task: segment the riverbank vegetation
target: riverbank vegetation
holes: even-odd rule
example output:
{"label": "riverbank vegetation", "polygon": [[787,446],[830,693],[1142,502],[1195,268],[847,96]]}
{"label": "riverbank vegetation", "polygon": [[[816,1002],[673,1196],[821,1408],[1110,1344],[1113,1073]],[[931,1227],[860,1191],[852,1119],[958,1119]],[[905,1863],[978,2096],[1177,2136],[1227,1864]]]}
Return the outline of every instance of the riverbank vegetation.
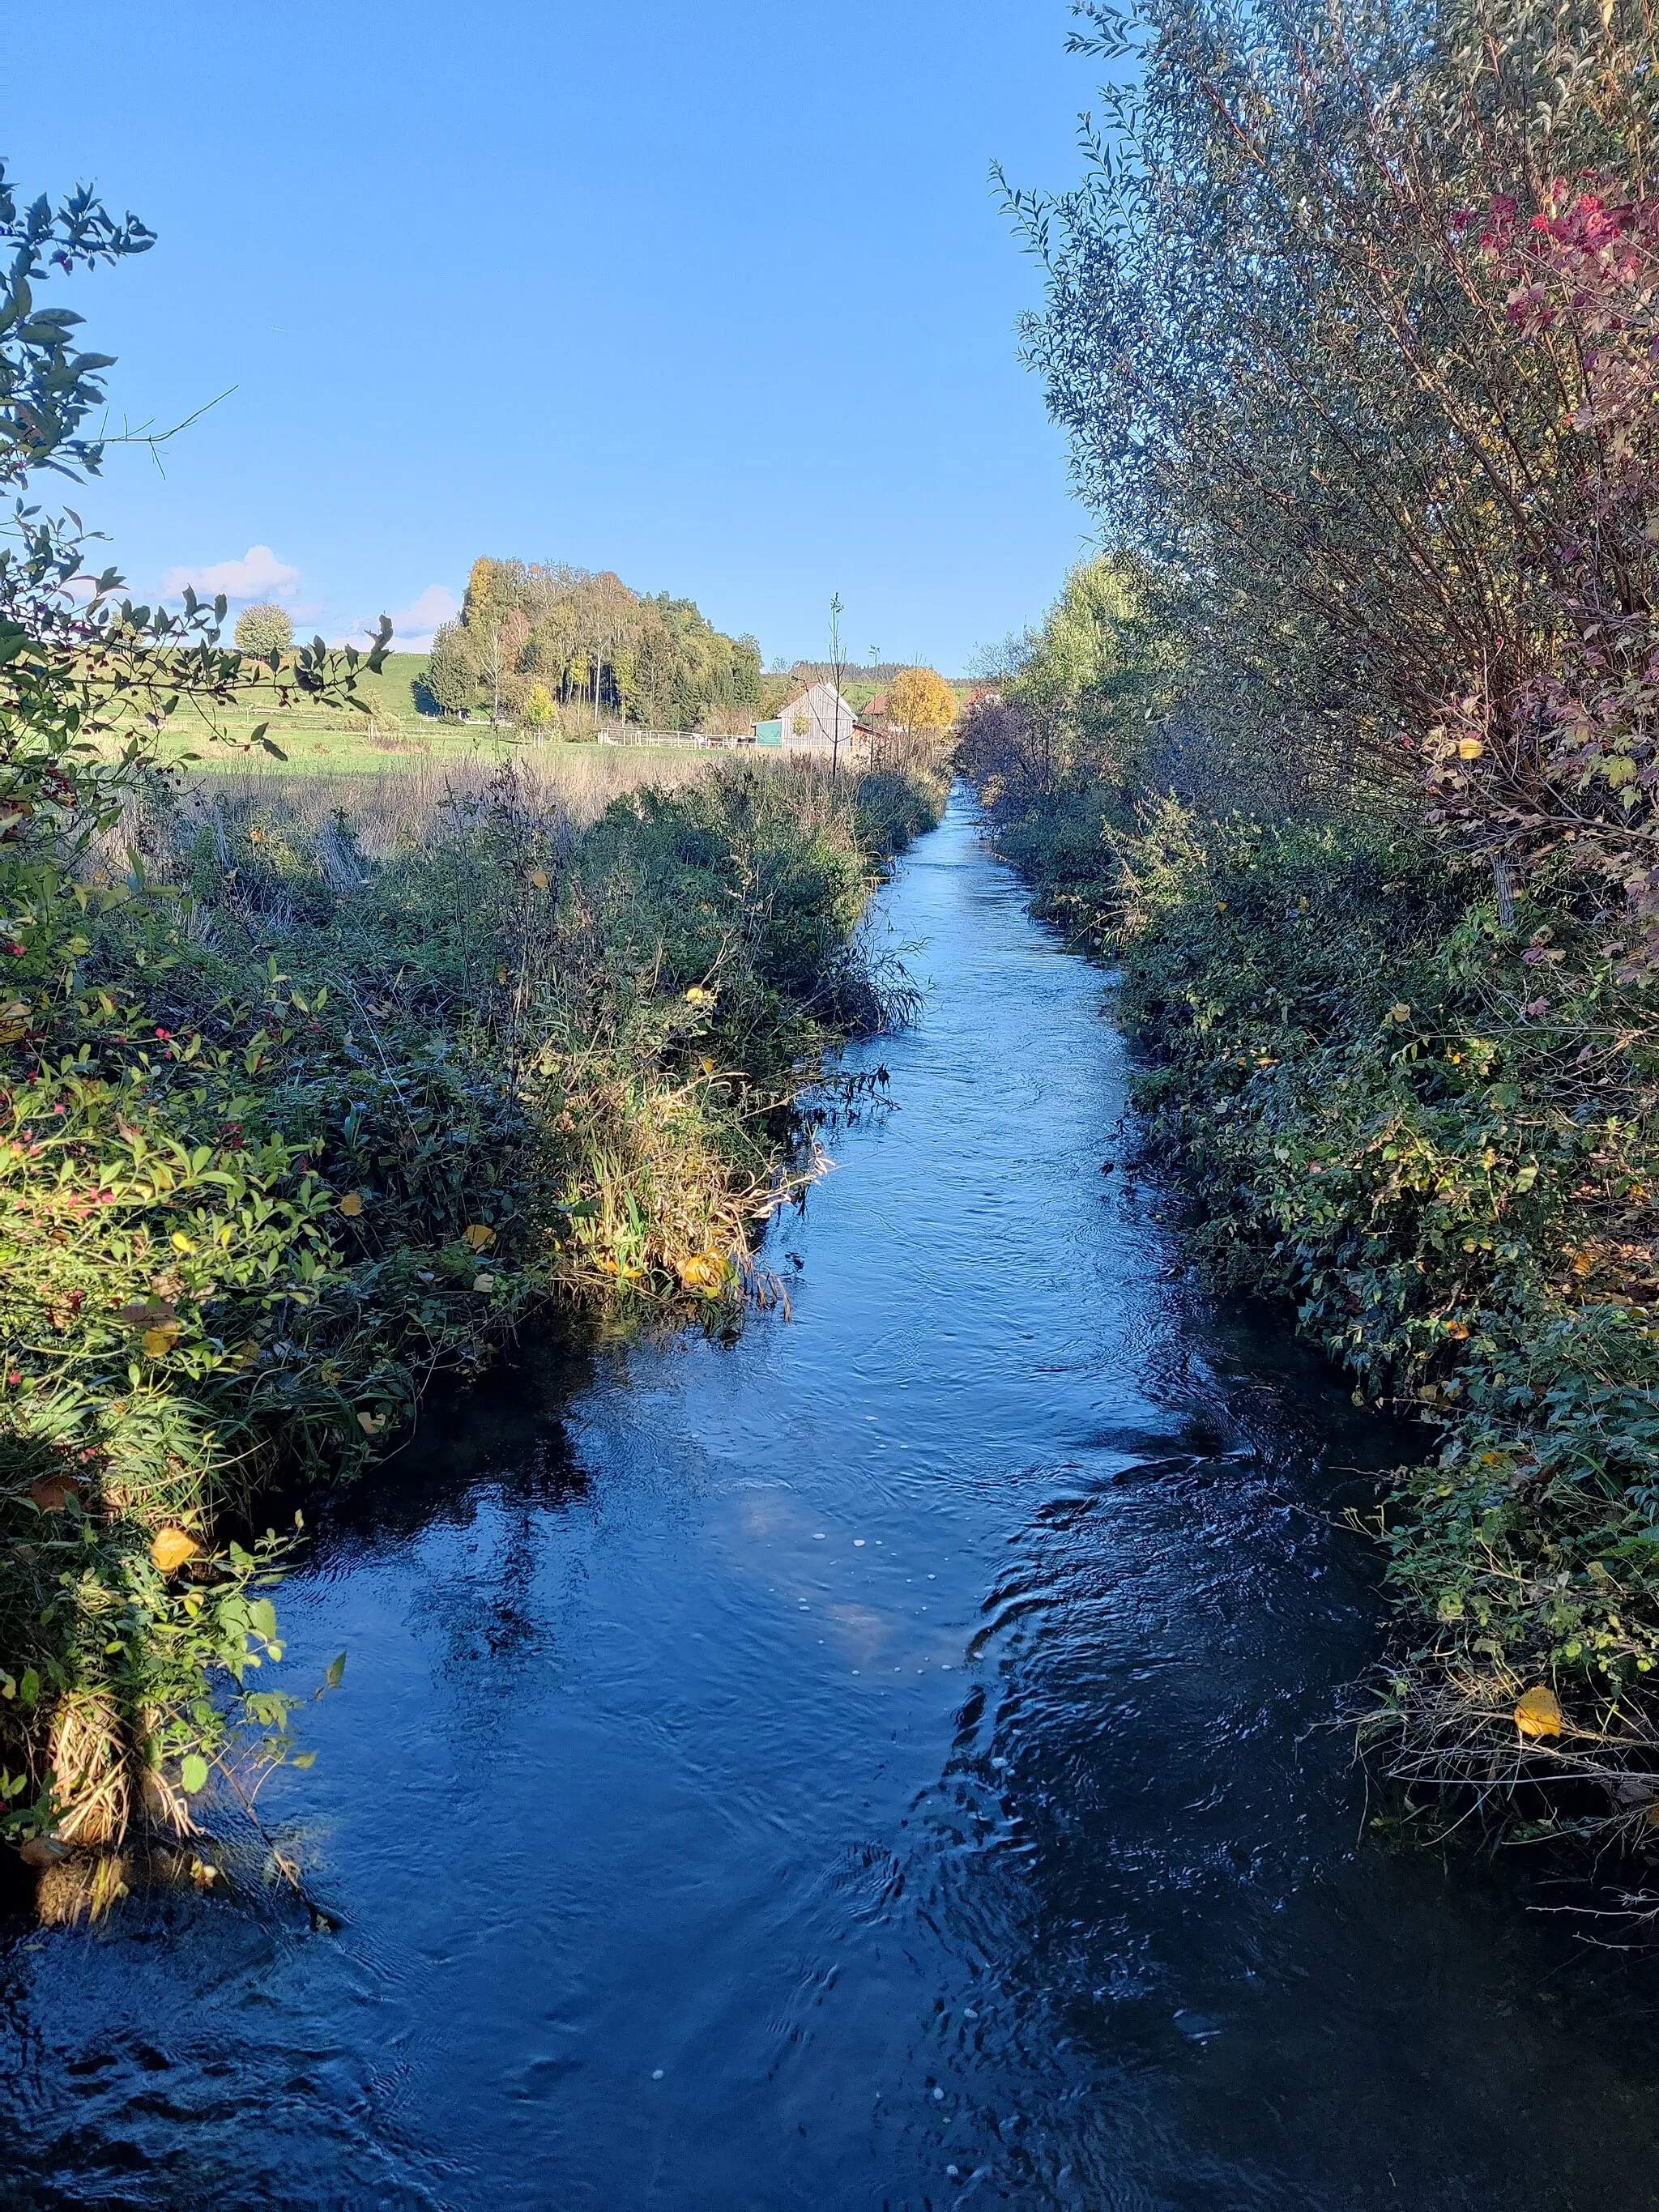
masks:
{"label": "riverbank vegetation", "polygon": [[1152,1055],[1138,1089],[1148,1149],[1192,1189],[1194,1247],[1220,1283],[1279,1292],[1352,1374],[1357,1397],[1421,1417],[1435,1435],[1382,1516],[1401,1644],[1364,1726],[1419,1820],[1479,1808],[1517,1832],[1651,1840],[1659,1824],[1659,1156],[1656,1045],[1659,477],[1655,422],[1659,210],[1650,172],[1656,76],[1649,19],[1626,6],[1301,12],[1153,0],[1128,19],[1093,9],[1083,50],[1131,66],[1079,191],[1057,202],[1013,201],[1051,287],[1029,346],[1115,550],[1074,577],[1045,630],[1015,650],[968,726],[963,756],[1047,912],[1124,965],[1124,1014]]}
{"label": "riverbank vegetation", "polygon": [[[569,807],[554,779],[507,762],[373,822],[314,802],[295,782],[177,776],[156,765],[154,734],[188,704],[210,732],[270,688],[272,669],[220,644],[225,606],[134,607],[113,574],[88,577],[77,528],[25,509],[0,562],[0,1790],[6,1834],[41,1871],[41,1909],[60,1917],[105,1906],[140,1866],[146,1836],[156,1866],[211,1883],[191,1808],[209,1782],[302,1752],[289,1725],[299,1698],[271,1685],[282,1638],[270,1592],[299,1532],[257,1535],[266,1486],[279,1472],[339,1480],[393,1443],[434,1378],[467,1379],[538,1314],[736,1326],[746,1299],[769,1295],[750,1260],[758,1226],[814,1170],[810,1127],[792,1106],[827,1044],[903,1014],[908,987],[864,955],[858,923],[883,861],[937,815],[938,785],[919,776],[830,777],[807,765],[732,767]],[[0,472],[17,492],[45,470],[95,474],[102,450],[82,434],[108,362],[74,347],[74,318],[35,304],[45,276],[142,252],[149,234],[81,194],[58,209],[0,198],[14,258],[0,307]],[[347,708],[382,662],[386,637],[368,657],[301,647],[276,672],[290,699]],[[277,748],[282,705],[244,742]]]}

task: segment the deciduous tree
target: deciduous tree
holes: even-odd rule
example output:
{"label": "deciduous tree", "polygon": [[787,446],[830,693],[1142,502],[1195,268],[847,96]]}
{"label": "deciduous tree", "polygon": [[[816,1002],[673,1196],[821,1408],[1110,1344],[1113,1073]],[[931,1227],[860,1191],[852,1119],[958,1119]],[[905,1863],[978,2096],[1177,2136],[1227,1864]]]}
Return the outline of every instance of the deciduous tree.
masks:
{"label": "deciduous tree", "polygon": [[273,602],[258,602],[247,607],[239,617],[234,629],[234,643],[240,653],[264,659],[276,659],[292,647],[294,638],[293,623],[286,610]]}
{"label": "deciduous tree", "polygon": [[953,687],[930,668],[907,668],[896,678],[889,693],[888,719],[906,733],[917,731],[944,731],[955,724],[959,714],[959,701]]}
{"label": "deciduous tree", "polygon": [[522,720],[539,740],[556,718],[557,708],[550,692],[544,683],[535,680],[532,684],[522,711]]}
{"label": "deciduous tree", "polygon": [[1563,361],[1516,344],[1503,299],[1483,277],[1470,216],[1496,198],[1540,213],[1552,179],[1609,168],[1639,198],[1659,103],[1650,21],[1630,0],[1457,0],[1432,15],[1357,0],[1312,15],[1295,0],[1142,0],[1130,12],[1091,4],[1079,47],[1118,67],[1082,187],[1056,199],[1012,202],[1049,276],[1048,308],[1025,334],[1056,417],[1071,434],[1077,479],[1113,541],[1133,547],[1168,580],[1189,653],[1189,690],[1244,788],[1264,761],[1281,763],[1315,795],[1408,769],[1400,738],[1420,738],[1473,686],[1508,715],[1552,660],[1560,631],[1549,573],[1561,526],[1573,527],[1583,481]]}

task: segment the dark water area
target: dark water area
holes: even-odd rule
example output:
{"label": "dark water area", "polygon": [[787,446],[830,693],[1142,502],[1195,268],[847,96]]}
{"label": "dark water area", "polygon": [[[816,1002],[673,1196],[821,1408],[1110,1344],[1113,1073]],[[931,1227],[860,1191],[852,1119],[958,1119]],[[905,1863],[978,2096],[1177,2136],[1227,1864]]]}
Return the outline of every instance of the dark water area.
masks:
{"label": "dark water area", "polygon": [[1155,1191],[1101,1171],[1123,1103],[1126,1060],[1096,973],[1031,922],[960,798],[884,893],[877,919],[928,986],[921,1025],[848,1057],[890,1070],[893,1106],[835,1134],[836,1172],[768,1240],[793,1302],[726,1346],[693,1338],[522,1363],[334,1510],[283,1601],[296,1686],[347,1650],[345,1686],[305,1717],[317,1765],[272,1780],[262,1807],[340,1924],[331,1932],[257,1878],[230,1900],[143,1893],[94,1932],[6,1931],[0,2192],[16,2205],[405,2208],[914,2212],[960,2206],[1635,2212],[1659,2194],[1659,2042],[1651,1974],[1590,1951],[1500,1871],[1379,1849],[1333,1702],[1381,1649],[1375,1555],[1335,1517],[1399,1449],[1269,1317],[1218,1315],[1184,1284]]}

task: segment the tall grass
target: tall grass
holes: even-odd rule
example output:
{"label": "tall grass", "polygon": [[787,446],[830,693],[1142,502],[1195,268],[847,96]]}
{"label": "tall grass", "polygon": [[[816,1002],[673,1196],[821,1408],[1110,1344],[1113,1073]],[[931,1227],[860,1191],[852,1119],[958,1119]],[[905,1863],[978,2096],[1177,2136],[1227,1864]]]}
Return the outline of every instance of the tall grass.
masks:
{"label": "tall grass", "polygon": [[[314,833],[343,813],[365,853],[377,859],[429,836],[456,808],[486,794],[508,764],[526,805],[580,827],[596,821],[616,799],[647,788],[672,791],[709,772],[708,756],[605,748],[549,748],[514,750],[504,757],[477,751],[449,757],[416,755],[392,764],[356,773],[313,768],[295,773],[252,756],[229,766],[209,763],[183,774],[173,785],[185,807],[208,811],[217,803],[241,813],[251,808]],[[141,835],[155,787],[129,800],[125,831]]]}

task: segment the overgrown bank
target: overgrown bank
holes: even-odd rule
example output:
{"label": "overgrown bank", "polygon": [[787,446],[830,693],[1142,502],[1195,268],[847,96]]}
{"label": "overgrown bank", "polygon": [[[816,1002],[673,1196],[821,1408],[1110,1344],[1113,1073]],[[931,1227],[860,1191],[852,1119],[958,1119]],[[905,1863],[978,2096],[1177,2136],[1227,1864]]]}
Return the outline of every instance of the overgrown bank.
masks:
{"label": "overgrown bank", "polygon": [[1048,283],[1027,340],[1112,553],[1073,576],[1042,635],[1019,641],[968,732],[964,759],[1050,913],[1125,963],[1124,1012],[1152,1060],[1139,1091],[1151,1148],[1194,1192],[1196,1247],[1218,1279],[1284,1294],[1369,1399],[1422,1415],[1437,1434],[1385,1516],[1402,1644],[1376,1730],[1396,1772],[1501,1814],[1510,1833],[1544,1826],[1646,1840],[1659,1820],[1654,1495],[1654,989],[1659,973],[1659,242],[1653,21],[1636,7],[1454,0],[1440,9],[1142,0],[1128,9],[1088,3],[1075,45],[1115,70],[1078,191],[1010,203]]}
{"label": "overgrown bank", "polygon": [[39,477],[97,475],[106,356],[77,349],[78,315],[38,299],[46,282],[143,254],[153,235],[81,187],[59,202],[20,200],[0,167],[0,486],[17,496],[0,550],[0,1830],[40,1869],[42,1911],[63,1918],[106,1906],[156,1837],[171,1839],[150,1865],[209,1882],[190,1808],[216,1768],[225,1782],[292,1754],[293,1693],[264,1686],[283,1646],[270,1593],[295,1534],[230,1540],[260,1522],[263,1485],[281,1468],[338,1478],[395,1439],[434,1376],[469,1376],[538,1308],[733,1325],[750,1290],[755,1230],[813,1164],[791,1102],[828,1043],[903,1012],[908,987],[865,958],[857,926],[883,860],[938,815],[928,777],[738,770],[626,793],[585,825],[512,766],[368,841],[294,787],[185,794],[156,766],[158,733],[187,715],[210,753],[264,746],[295,707],[362,714],[392,635],[385,617],[371,652],[283,644],[283,626],[229,650],[226,602],[136,606],[113,569],[94,574],[78,519],[46,514],[26,495]]}
{"label": "overgrown bank", "polygon": [[1123,966],[1121,1018],[1147,1054],[1133,1096],[1148,1160],[1189,1191],[1188,1246],[1212,1283],[1291,1301],[1300,1325],[1350,1371],[1357,1400],[1422,1419],[1433,1431],[1381,1517],[1401,1638],[1371,1729],[1397,1775],[1481,1795],[1521,1832],[1650,1835],[1659,1790],[1659,1730],[1649,1680],[1659,1662],[1659,1177],[1652,1009],[1620,975],[1621,947],[1576,915],[1570,886],[1538,873],[1503,915],[1489,865],[1461,858],[1406,816],[1363,825],[1215,821],[1166,798],[1118,825],[1079,801],[1024,809],[1007,836],[1048,911]]}
{"label": "overgrown bank", "polygon": [[[471,1376],[514,1330],[549,1302],[624,1316],[652,1310],[730,1326],[744,1302],[755,1230],[809,1167],[789,1108],[804,1075],[830,1041],[888,1018],[903,988],[861,957],[857,927],[882,860],[936,817],[936,796],[920,784],[748,769],[622,799],[580,831],[508,772],[399,851],[368,861],[343,817],[313,836],[272,807],[195,801],[150,780],[137,851],[112,834],[77,857],[61,822],[9,848],[0,1210],[0,1323],[8,1357],[0,1401],[0,1674],[12,1827],[38,1857],[115,1846],[143,1800],[154,1820],[185,1826],[187,1799],[252,1729],[280,1756],[292,1699],[256,1686],[282,1647],[266,1586],[286,1545],[224,1547],[214,1527],[222,1508],[252,1511],[261,1480],[282,1465],[341,1476],[397,1436],[434,1376]],[[115,1862],[78,1861],[76,1897],[119,1879]]]}

